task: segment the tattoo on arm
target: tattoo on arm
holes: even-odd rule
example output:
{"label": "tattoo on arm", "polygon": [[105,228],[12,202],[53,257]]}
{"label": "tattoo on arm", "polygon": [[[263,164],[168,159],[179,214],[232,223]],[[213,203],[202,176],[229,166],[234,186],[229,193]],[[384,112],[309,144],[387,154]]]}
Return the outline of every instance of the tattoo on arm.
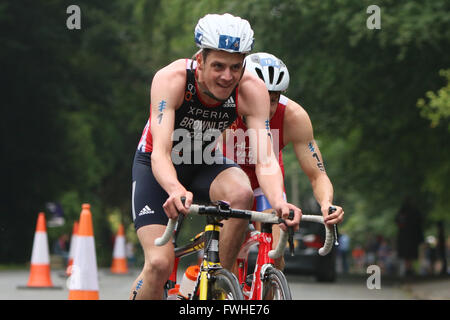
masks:
{"label": "tattoo on arm", "polygon": [[312,142],[309,142],[308,147],[312,154],[313,158],[315,158],[317,161],[317,165],[320,171],[325,171],[324,165],[323,164],[318,155],[315,151],[315,149]]}
{"label": "tattoo on arm", "polygon": [[158,124],[160,124],[162,120],[163,114],[163,112],[166,107],[167,102],[164,100],[163,100],[159,103],[158,110],[160,112],[158,116]]}
{"label": "tattoo on arm", "polygon": [[135,300],[138,292],[141,288],[143,284],[143,279],[142,279],[140,280],[139,280],[134,291],[133,292],[133,296],[132,300]]}
{"label": "tattoo on arm", "polygon": [[272,136],[271,137],[270,124],[270,120],[268,119],[266,120],[265,121],[265,127],[267,131],[268,136],[271,138]]}

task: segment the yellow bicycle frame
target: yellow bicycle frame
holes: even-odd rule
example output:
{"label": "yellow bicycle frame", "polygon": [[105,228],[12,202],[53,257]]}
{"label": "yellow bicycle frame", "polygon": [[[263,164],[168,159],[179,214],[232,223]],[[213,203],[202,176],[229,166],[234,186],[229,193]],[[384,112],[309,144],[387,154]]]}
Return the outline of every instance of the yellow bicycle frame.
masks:
{"label": "yellow bicycle frame", "polygon": [[208,296],[208,289],[209,273],[212,268],[216,269],[221,268],[219,257],[218,246],[219,237],[220,233],[220,224],[216,222],[208,221],[208,223],[205,227],[205,254],[202,263],[200,275],[199,294],[199,300],[207,300]]}

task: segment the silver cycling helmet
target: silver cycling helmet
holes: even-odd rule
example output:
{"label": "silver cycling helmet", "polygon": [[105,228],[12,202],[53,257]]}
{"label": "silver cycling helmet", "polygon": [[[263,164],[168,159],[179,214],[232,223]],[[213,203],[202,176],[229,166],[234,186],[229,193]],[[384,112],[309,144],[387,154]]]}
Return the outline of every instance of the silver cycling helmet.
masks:
{"label": "silver cycling helmet", "polygon": [[267,53],[261,52],[259,53],[255,53],[250,55],[245,58],[246,69],[251,71],[255,75],[262,79],[266,85],[267,89],[270,91],[283,91],[288,88],[290,79],[288,70],[285,64],[280,59],[273,55]]}
{"label": "silver cycling helmet", "polygon": [[252,50],[254,42],[254,33],[248,21],[227,13],[222,15],[214,14],[208,14],[199,20],[195,28],[194,34],[196,45],[200,48],[204,48],[227,51],[233,53],[237,52],[242,53],[247,53]]}

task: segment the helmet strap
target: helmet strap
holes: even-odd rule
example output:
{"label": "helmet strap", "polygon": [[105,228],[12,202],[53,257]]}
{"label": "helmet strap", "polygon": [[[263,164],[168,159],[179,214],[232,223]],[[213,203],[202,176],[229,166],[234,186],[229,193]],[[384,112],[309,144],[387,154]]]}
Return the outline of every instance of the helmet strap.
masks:
{"label": "helmet strap", "polygon": [[196,79],[198,85],[204,94],[213,99],[217,101],[222,103],[226,102],[229,98],[228,96],[226,99],[221,99],[217,97],[202,84]]}

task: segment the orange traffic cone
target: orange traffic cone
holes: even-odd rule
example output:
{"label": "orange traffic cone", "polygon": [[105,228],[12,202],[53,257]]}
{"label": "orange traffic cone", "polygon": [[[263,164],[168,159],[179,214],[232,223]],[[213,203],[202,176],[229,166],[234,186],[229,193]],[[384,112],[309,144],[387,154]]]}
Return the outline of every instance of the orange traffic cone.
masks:
{"label": "orange traffic cone", "polygon": [[126,241],[124,231],[124,226],[120,223],[116,237],[114,245],[113,255],[113,259],[111,269],[110,269],[112,273],[120,274],[124,274],[128,273],[127,259],[125,249],[126,245]]}
{"label": "orange traffic cone", "polygon": [[54,288],[53,284],[51,280],[50,271],[50,263],[48,243],[45,215],[42,211],[38,215],[36,230],[34,237],[31,260],[31,263],[29,279],[26,287],[43,288]]}
{"label": "orange traffic cone", "polygon": [[69,276],[71,275],[72,271],[73,260],[75,252],[76,244],[76,242],[78,238],[78,231],[79,225],[78,221],[75,221],[73,225],[72,235],[71,237],[69,254],[68,263],[66,270],[66,275]]}
{"label": "orange traffic cone", "polygon": [[72,269],[72,273],[68,283],[69,287],[69,300],[99,300],[99,294],[97,266],[94,238],[93,233],[92,215],[89,204],[83,204],[79,222],[79,227]]}

